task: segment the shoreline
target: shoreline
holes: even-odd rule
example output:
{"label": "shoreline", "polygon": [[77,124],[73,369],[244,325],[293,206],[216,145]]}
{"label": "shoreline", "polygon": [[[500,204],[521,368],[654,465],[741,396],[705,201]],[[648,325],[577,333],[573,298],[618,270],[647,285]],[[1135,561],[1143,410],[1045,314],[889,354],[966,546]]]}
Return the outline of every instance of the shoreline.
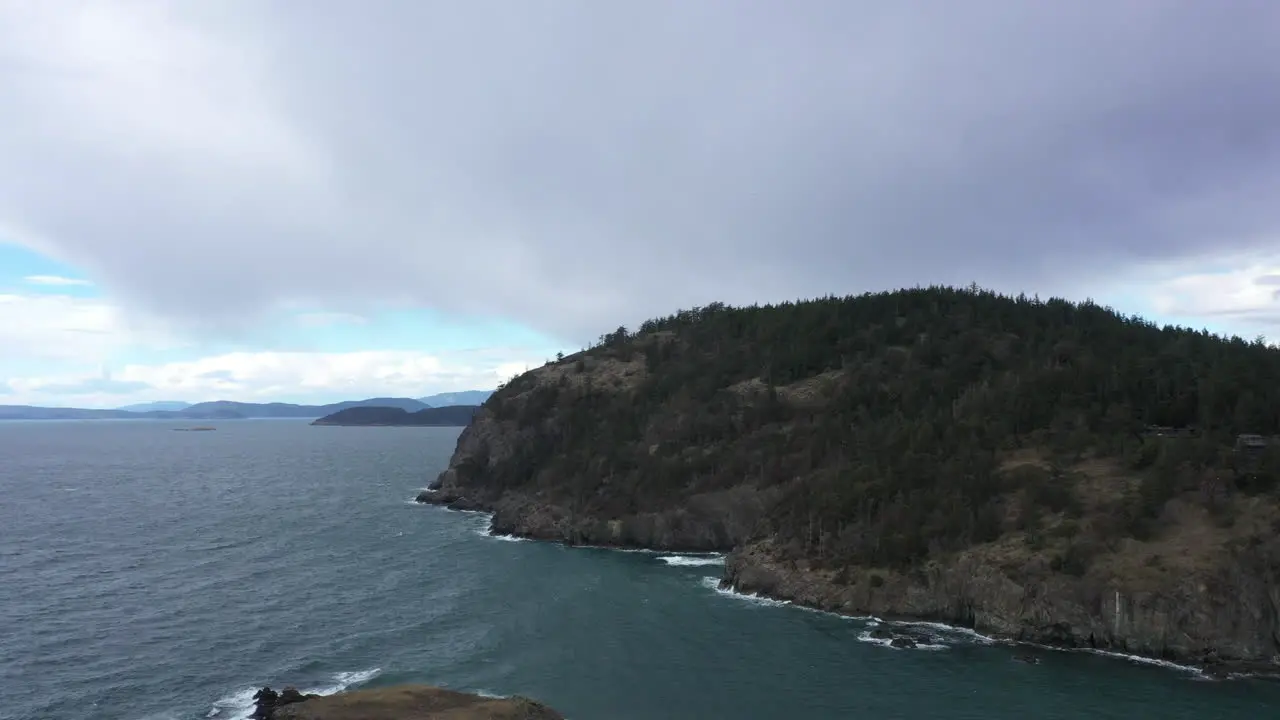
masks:
{"label": "shoreline", "polygon": [[347,422],[325,422],[313,421],[309,425],[319,427],[410,427],[433,428],[460,428],[466,426],[447,424],[394,423],[378,422],[363,423]]}
{"label": "shoreline", "polygon": [[414,504],[439,507],[448,511],[489,516],[489,527],[485,534],[489,538],[554,543],[568,548],[697,556],[718,554],[726,556],[726,566],[716,584],[717,591],[748,599],[767,600],[782,606],[790,606],[807,611],[828,614],[845,619],[867,621],[910,627],[930,627],[981,638],[986,644],[1031,648],[1056,652],[1088,654],[1171,670],[1193,675],[1198,679],[1220,681],[1257,679],[1275,682],[1280,680],[1280,668],[1259,663],[1232,661],[1210,664],[1181,662],[1139,653],[1123,652],[1101,648],[1039,643],[998,633],[983,632],[974,627],[947,622],[943,619],[891,613],[876,613],[820,607],[801,598],[760,588],[744,589],[732,580],[733,570],[727,557],[738,548],[718,551],[685,551],[628,545],[591,544],[577,543],[565,538],[553,539],[515,530],[509,533],[494,533],[493,522],[496,511],[486,504],[428,487],[420,492],[413,500]]}

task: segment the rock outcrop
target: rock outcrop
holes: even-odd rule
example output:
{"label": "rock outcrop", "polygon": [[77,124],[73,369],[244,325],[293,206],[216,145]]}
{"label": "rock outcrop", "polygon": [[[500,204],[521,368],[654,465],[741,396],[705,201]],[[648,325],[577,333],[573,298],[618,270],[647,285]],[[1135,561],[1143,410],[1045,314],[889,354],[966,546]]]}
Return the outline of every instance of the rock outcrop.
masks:
{"label": "rock outcrop", "polygon": [[289,686],[278,692],[266,685],[255,693],[253,697],[255,708],[251,716],[252,720],[272,720],[283,707],[321,696],[316,694],[304,694],[293,687]]}
{"label": "rock outcrop", "polygon": [[784,600],[839,614],[934,621],[971,629],[993,638],[1067,648],[1108,650],[1199,666],[1216,673],[1280,673],[1280,657],[1273,657],[1280,634],[1280,599],[1274,574],[1280,566],[1280,538],[1265,547],[1257,547],[1246,561],[1270,564],[1251,579],[1230,576],[1244,568],[1216,568],[1201,574],[1171,574],[1162,581],[1116,572],[1104,563],[1083,577],[1051,572],[1047,567],[1004,568],[994,556],[997,548],[984,547],[910,573],[870,569],[826,571],[781,558],[778,549],[765,542],[742,547],[728,555],[722,587]]}
{"label": "rock outcrop", "polygon": [[777,492],[742,486],[716,491],[690,494],[673,507],[604,517],[589,510],[579,511],[552,490],[521,492],[492,487],[483,482],[487,469],[515,461],[519,445],[532,439],[512,420],[500,420],[490,409],[482,408],[461,434],[448,468],[415,498],[420,502],[447,506],[452,509],[493,512],[492,532],[577,545],[644,548],[677,552],[724,552],[749,538],[768,507],[775,501]]}
{"label": "rock outcrop", "polygon": [[562,715],[542,704],[525,698],[492,698],[427,686],[406,685],[354,691],[325,696],[308,696],[292,702],[276,705],[264,718],[271,720],[564,720]]}

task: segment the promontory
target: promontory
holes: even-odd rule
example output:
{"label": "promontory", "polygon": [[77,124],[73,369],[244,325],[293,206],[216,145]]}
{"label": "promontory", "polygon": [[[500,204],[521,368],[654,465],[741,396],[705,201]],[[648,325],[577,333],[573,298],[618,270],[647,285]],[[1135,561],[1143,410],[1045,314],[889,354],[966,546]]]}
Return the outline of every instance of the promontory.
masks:
{"label": "promontory", "polygon": [[360,690],[325,696],[303,695],[290,687],[279,693],[265,687],[255,696],[257,705],[253,716],[260,720],[564,720],[563,716],[545,705],[526,698],[494,698],[421,685],[403,685],[390,687]]}
{"label": "promontory", "polygon": [[609,333],[593,347],[518,376],[494,393],[460,435],[450,464],[420,500],[494,512],[493,531],[569,543],[693,551],[729,551],[723,584],[835,612],[931,619],[1010,639],[1064,646],[1109,649],[1223,669],[1280,670],[1280,381],[1280,351],[1264,342],[1158,325],[1088,302],[1004,296],[976,288],[935,287],[738,309],[716,303]]}

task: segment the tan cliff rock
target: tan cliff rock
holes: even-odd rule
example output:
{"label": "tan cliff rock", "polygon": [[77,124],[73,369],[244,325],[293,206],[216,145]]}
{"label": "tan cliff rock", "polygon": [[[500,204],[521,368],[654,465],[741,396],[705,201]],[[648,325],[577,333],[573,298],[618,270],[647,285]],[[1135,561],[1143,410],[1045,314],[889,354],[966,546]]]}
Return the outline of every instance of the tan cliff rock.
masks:
{"label": "tan cliff rock", "polygon": [[525,698],[492,698],[427,686],[405,685],[392,687],[361,690],[311,698],[275,709],[270,716],[270,720],[564,720],[563,716],[547,706]]}
{"label": "tan cliff rock", "polygon": [[1106,558],[1082,578],[1052,571],[1033,560],[1019,568],[1003,568],[996,548],[979,548],[909,574],[865,567],[830,572],[785,559],[767,541],[740,548],[728,555],[722,587],[794,602],[807,607],[846,615],[933,621],[969,628],[993,638],[1062,647],[1107,650],[1200,666],[1217,673],[1246,672],[1276,673],[1280,668],[1276,648],[1280,640],[1280,594],[1276,591],[1280,558],[1280,539],[1246,553],[1239,563],[1188,574],[1171,573],[1157,581],[1109,571]]}

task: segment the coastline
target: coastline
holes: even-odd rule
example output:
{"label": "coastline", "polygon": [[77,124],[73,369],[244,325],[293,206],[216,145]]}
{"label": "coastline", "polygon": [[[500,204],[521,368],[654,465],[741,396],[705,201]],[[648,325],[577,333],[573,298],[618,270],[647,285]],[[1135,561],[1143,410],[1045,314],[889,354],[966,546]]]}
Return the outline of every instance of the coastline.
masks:
{"label": "coastline", "polygon": [[1048,633],[1035,637],[1004,631],[994,624],[980,620],[983,616],[968,609],[969,617],[939,612],[917,613],[904,612],[878,603],[848,603],[846,587],[837,587],[825,573],[811,570],[788,570],[787,582],[769,581],[769,576],[776,578],[777,568],[761,562],[759,548],[743,547],[715,550],[680,550],[614,542],[602,537],[588,543],[545,532],[532,532],[516,527],[496,527],[497,507],[492,503],[473,501],[460,494],[427,487],[414,498],[414,503],[439,507],[456,512],[489,515],[487,536],[500,539],[551,542],[574,548],[632,552],[687,554],[721,553],[725,555],[725,569],[716,584],[717,591],[746,598],[761,599],[813,612],[825,613],[845,618],[906,627],[931,627],[972,635],[986,643],[1059,652],[1078,652],[1170,669],[1211,680],[1255,679],[1280,680],[1280,664],[1218,657],[1214,652],[1198,658],[1175,655],[1164,657],[1137,649],[1092,646],[1079,642],[1072,634],[1060,632],[1059,623],[1047,623]]}
{"label": "coastline", "polygon": [[411,423],[377,422],[323,422],[317,420],[310,423],[311,426],[326,427],[411,427],[434,428],[460,428],[466,426],[451,424],[433,424]]}

